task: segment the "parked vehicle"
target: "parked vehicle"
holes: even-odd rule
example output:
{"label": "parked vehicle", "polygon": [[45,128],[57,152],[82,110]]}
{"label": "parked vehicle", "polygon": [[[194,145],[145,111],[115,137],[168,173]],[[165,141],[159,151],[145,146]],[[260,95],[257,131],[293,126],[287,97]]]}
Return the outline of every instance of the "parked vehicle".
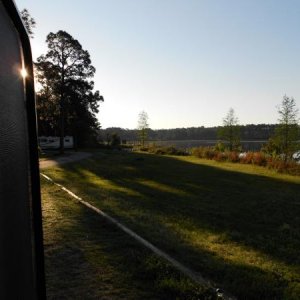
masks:
{"label": "parked vehicle", "polygon": [[[59,149],[60,143],[60,137],[54,136],[44,137],[46,136],[40,136],[42,137],[38,137],[38,141],[40,148],[44,150],[47,149]],[[64,148],[66,149],[70,149],[74,148],[74,141],[73,136],[65,136],[64,139]]]}

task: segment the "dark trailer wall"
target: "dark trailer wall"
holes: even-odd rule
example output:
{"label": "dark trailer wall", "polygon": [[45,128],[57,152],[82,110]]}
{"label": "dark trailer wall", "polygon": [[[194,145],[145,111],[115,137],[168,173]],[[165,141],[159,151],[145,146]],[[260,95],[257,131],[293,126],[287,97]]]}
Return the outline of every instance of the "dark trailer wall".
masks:
{"label": "dark trailer wall", "polygon": [[[13,1],[5,0],[0,0],[0,299],[41,299],[45,298],[43,259],[42,232],[40,195],[36,132],[36,126],[33,79],[31,51],[28,36]],[[23,79],[20,72],[24,66],[29,75]]]}

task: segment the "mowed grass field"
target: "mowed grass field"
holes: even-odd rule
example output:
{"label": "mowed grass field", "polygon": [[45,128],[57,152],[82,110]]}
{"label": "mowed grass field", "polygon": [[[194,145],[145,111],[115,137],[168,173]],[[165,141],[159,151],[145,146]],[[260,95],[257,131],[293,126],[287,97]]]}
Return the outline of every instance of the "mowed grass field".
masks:
{"label": "mowed grass field", "polygon": [[[81,197],[119,220],[155,245],[208,279],[215,282],[239,299],[299,299],[300,291],[300,178],[277,174],[272,171],[256,166],[213,162],[190,157],[178,157],[160,156],[138,153],[109,152],[95,154],[90,159],[42,171]],[[47,229],[46,231],[46,253],[51,261],[51,247],[59,247],[64,238],[59,239],[49,246],[47,242]],[[84,219],[86,223],[95,218],[95,224],[99,223],[99,217],[89,213]],[[152,285],[146,278],[141,278],[135,284]],[[127,246],[116,239],[114,248],[118,248],[118,244],[122,245],[126,257]],[[160,298],[149,288],[149,298]],[[85,229],[78,223],[78,230],[85,235]],[[120,265],[126,266],[126,262],[122,263],[123,255],[119,253]],[[132,292],[138,296],[134,299],[144,299],[144,295]],[[61,208],[63,213],[73,201],[67,201],[65,209]],[[100,246],[92,243],[88,248],[101,247],[101,241]],[[147,256],[140,255],[141,261],[147,261]],[[62,192],[56,192],[55,198],[60,196]],[[130,267],[123,268],[130,274]],[[53,268],[53,264],[49,263],[47,268]],[[140,251],[146,251],[141,247],[136,246]],[[147,270],[143,269],[143,274],[147,274]],[[47,190],[54,187],[48,186]],[[119,274],[123,272],[121,267]]]}
{"label": "mowed grass field", "polygon": [[74,199],[59,188],[42,178],[43,218],[46,278],[47,299],[142,299],[148,300],[167,299],[208,299],[213,300],[217,299],[216,291],[207,286],[196,284],[173,267],[115,227],[105,221],[92,211],[78,203]]}

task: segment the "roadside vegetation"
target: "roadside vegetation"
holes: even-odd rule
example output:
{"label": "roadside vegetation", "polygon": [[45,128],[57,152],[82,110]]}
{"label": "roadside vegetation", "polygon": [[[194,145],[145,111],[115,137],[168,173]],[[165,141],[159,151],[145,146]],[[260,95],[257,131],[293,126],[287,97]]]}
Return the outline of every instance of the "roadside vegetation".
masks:
{"label": "roadside vegetation", "polygon": [[[234,164],[224,161],[223,163],[191,156],[164,156],[145,153],[111,152],[96,152],[93,157],[83,161],[43,171],[48,175],[94,205],[108,213],[169,254],[206,278],[212,280],[239,299],[298,299],[300,292],[300,262],[299,258],[300,240],[300,177],[277,173],[266,168],[250,164]],[[124,250],[125,257],[128,249],[117,241],[115,246]],[[73,232],[83,231],[79,225]],[[141,261],[148,260],[142,254]],[[57,204],[62,205],[61,201],[57,200]],[[89,217],[84,222],[85,222],[91,222]],[[58,244],[65,240],[60,239]]]}
{"label": "roadside vegetation", "polygon": [[250,151],[244,152],[227,150],[223,143],[219,143],[214,146],[208,147],[197,147],[185,150],[179,149],[174,146],[160,146],[153,143],[148,146],[140,147],[138,146],[132,149],[142,152],[161,155],[189,156],[190,155],[198,158],[212,160],[219,162],[226,162],[246,164],[251,164],[268,168],[276,171],[280,173],[284,173],[292,175],[300,175],[300,153],[296,152],[294,158],[285,159],[285,156],[276,153],[268,149],[268,145],[264,146],[261,151]]}
{"label": "roadside vegetation", "polygon": [[279,155],[273,155],[263,151],[259,151],[255,152],[251,151],[241,153],[236,151],[219,150],[218,147],[199,147],[191,149],[191,154],[196,157],[205,159],[214,160],[220,162],[225,162],[225,161],[234,163],[249,164],[266,167],[272,169],[281,173],[285,173],[293,175],[300,175],[300,165],[298,160],[292,159],[287,160],[283,157]]}

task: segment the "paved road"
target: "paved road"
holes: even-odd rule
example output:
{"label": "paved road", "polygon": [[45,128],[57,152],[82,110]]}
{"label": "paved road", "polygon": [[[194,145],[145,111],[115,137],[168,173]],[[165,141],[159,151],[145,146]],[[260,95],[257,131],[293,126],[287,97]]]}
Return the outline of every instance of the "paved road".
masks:
{"label": "paved road", "polygon": [[87,158],[91,156],[91,153],[85,152],[75,152],[73,153],[69,153],[65,156],[54,158],[44,160],[40,160],[39,163],[40,169],[42,169],[55,166],[62,164],[68,163],[81,160]]}

